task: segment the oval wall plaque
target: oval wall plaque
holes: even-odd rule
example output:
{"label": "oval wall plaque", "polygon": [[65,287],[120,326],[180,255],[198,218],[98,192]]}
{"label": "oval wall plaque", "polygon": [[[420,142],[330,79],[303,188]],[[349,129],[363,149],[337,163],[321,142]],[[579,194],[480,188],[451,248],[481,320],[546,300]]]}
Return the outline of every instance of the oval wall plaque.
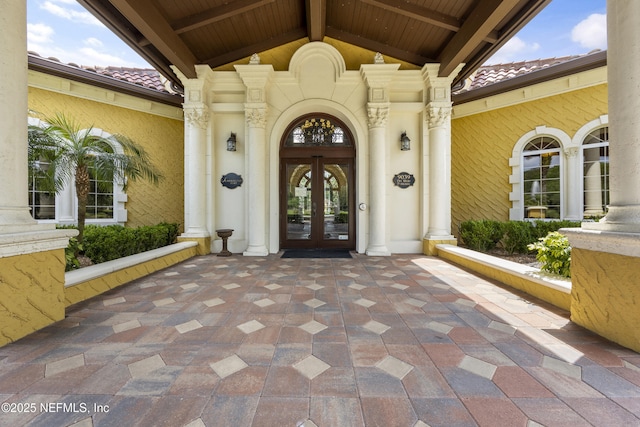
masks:
{"label": "oval wall plaque", "polygon": [[395,175],[394,176],[393,181],[395,185],[401,188],[407,188],[414,185],[415,181],[415,179],[413,175],[406,172],[401,172]]}
{"label": "oval wall plaque", "polygon": [[222,176],[221,180],[220,181],[222,185],[223,186],[230,189],[234,189],[241,186],[243,182],[242,176],[234,173],[229,173],[227,174]]}

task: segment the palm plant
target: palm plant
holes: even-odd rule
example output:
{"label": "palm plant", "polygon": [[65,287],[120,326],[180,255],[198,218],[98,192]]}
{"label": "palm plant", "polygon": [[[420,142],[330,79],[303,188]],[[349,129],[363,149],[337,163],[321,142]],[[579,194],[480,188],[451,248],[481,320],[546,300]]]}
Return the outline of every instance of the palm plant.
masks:
{"label": "palm plant", "polygon": [[[62,114],[57,114],[44,120],[45,126],[30,125],[28,130],[29,142],[29,160],[31,164],[43,160],[49,164],[48,168],[40,172],[41,182],[46,191],[58,192],[75,177],[75,186],[77,198],[78,242],[82,242],[86,216],[86,210],[92,175],[99,182],[113,182],[114,177],[126,191],[128,180],[134,181],[141,178],[157,184],[162,177],[160,173],[152,163],[148,154],[142,147],[124,135],[113,135],[108,138],[92,134],[93,127],[83,129],[75,122]],[[122,153],[114,152],[109,141],[116,141],[122,148]]]}

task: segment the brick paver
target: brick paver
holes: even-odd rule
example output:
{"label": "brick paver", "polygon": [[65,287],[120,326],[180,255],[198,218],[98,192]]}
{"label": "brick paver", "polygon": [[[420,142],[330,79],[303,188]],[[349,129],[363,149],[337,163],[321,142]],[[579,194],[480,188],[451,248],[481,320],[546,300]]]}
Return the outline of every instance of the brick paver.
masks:
{"label": "brick paver", "polygon": [[69,426],[292,426],[342,427],[347,426],[585,426],[640,425],[640,355],[604,340],[569,322],[568,313],[494,283],[440,259],[416,255],[375,257],[353,254],[353,259],[281,259],[277,254],[264,257],[196,257],[70,308],[64,320],[0,349],[0,425]]}

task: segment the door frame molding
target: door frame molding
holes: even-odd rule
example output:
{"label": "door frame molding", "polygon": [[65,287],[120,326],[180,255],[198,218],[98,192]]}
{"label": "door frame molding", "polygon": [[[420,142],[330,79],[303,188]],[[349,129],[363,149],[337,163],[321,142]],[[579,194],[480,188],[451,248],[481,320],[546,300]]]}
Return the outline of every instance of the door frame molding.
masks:
{"label": "door frame molding", "polygon": [[[313,168],[313,158],[323,158],[318,164],[326,164],[325,160],[348,161],[349,167],[349,174],[347,178],[348,186],[349,214],[349,237],[348,241],[340,240],[331,240],[325,241],[322,247],[331,248],[342,248],[355,249],[357,242],[357,234],[355,217],[357,212],[356,206],[356,152],[355,141],[349,127],[340,119],[330,114],[317,112],[302,115],[291,121],[280,137],[279,154],[278,160],[280,173],[278,181],[279,201],[279,248],[311,247],[316,247],[312,241],[302,240],[298,241],[286,240],[287,223],[286,164],[296,161],[310,160]],[[345,133],[351,143],[350,147],[320,146],[312,146],[290,147],[285,146],[286,139],[297,123],[308,118],[326,118],[339,125]]]}

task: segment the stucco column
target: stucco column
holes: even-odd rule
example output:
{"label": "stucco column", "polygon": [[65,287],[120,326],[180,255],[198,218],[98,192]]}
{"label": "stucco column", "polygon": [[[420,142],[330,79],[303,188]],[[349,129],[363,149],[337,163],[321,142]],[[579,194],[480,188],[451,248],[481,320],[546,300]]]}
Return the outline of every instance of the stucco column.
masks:
{"label": "stucco column", "polygon": [[248,132],[246,144],[248,159],[248,246],[244,256],[267,256],[269,252],[266,246],[267,200],[266,196],[267,186],[266,135],[265,129],[266,123],[266,105],[256,105],[246,104],[245,115],[248,127]]}
{"label": "stucco column", "polygon": [[439,77],[439,64],[426,64],[422,71],[425,84],[425,119],[428,131],[428,161],[424,164],[428,169],[428,227],[423,240],[423,253],[430,255],[437,254],[436,245],[440,243],[457,244],[456,238],[451,234],[451,113],[452,109],[451,94],[451,81],[457,74],[462,66],[461,64],[449,77]]}
{"label": "stucco column", "polygon": [[206,201],[205,183],[206,165],[205,161],[206,157],[207,128],[209,121],[209,111],[205,104],[185,104],[184,108],[185,118],[185,209],[185,231],[183,237],[207,237],[211,236],[206,227],[205,211]]}
{"label": "stucco column", "polygon": [[2,75],[0,82],[0,91],[2,98],[0,105],[0,180],[3,184],[0,193],[0,233],[24,230],[36,223],[31,216],[28,205],[27,119],[27,65],[26,42],[26,1],[10,1],[3,5],[3,10],[0,16],[0,25],[5,36],[0,44],[0,68]]}
{"label": "stucco column", "polygon": [[369,186],[369,236],[366,254],[372,256],[389,256],[390,252],[386,245],[387,239],[386,197],[388,182],[386,137],[389,112],[391,106],[388,88],[400,64],[385,64],[377,55],[373,64],[362,64],[360,71],[368,89],[368,99],[367,108],[369,132],[369,170],[368,174]]}
{"label": "stucco column", "polygon": [[[213,162],[207,151],[209,130],[212,124],[208,93],[210,88],[212,76],[210,67],[206,65],[195,65],[197,78],[187,78],[177,68],[172,67],[173,71],[181,80],[184,86],[184,100],[183,106],[184,114],[184,231],[178,238],[179,241],[194,241],[198,243],[197,254],[202,255],[211,253],[211,232],[207,226],[210,216],[214,213],[207,210],[207,200],[214,194],[207,194],[208,185],[207,181],[208,175],[207,165]],[[210,192],[214,191],[209,188]]]}
{"label": "stucco column", "polygon": [[608,82],[610,153],[610,191],[611,203],[607,215],[598,223],[584,222],[581,229],[562,229],[563,233],[567,235],[572,248],[571,259],[571,320],[576,323],[613,341],[640,352],[640,311],[637,306],[640,296],[638,277],[640,266],[640,120],[638,114],[640,104],[640,2],[633,0],[607,0],[608,46]]}
{"label": "stucco column", "polygon": [[610,145],[610,204],[608,213],[596,228],[609,231],[640,232],[640,115],[640,84],[638,80],[640,73],[640,2],[632,0],[608,0],[607,5],[608,45],[607,62],[608,74],[609,125]]}
{"label": "stucco column", "polygon": [[389,256],[390,252],[386,245],[386,185],[386,151],[385,147],[386,131],[386,125],[388,120],[389,104],[369,104],[368,106],[369,140],[369,155],[370,159],[369,172],[370,199],[369,208],[369,243],[365,254],[372,256]]}
{"label": "stucco column", "polygon": [[0,346],[13,341],[64,318],[65,309],[64,302],[65,261],[64,252],[70,237],[77,235],[77,230],[56,230],[54,224],[38,224],[31,216],[28,205],[28,177],[27,96],[26,1],[10,1],[3,3],[0,25],[5,36],[0,44],[0,117],[0,196],[0,280],[2,287],[0,300]]}
{"label": "stucco column", "polygon": [[429,227],[425,238],[432,240],[451,240],[455,239],[451,233],[451,142],[450,125],[451,105],[431,105],[426,108],[429,131],[429,192],[430,196],[429,211]]}
{"label": "stucco column", "polygon": [[266,245],[268,232],[267,227],[268,208],[267,203],[267,191],[269,179],[267,172],[267,139],[266,135],[267,113],[267,91],[269,83],[274,71],[272,65],[261,65],[258,57],[254,57],[249,65],[236,65],[235,68],[246,88],[245,117],[248,129],[246,138],[247,168],[248,216],[247,220],[248,226],[248,245],[243,254],[247,256],[266,256],[269,252]]}

